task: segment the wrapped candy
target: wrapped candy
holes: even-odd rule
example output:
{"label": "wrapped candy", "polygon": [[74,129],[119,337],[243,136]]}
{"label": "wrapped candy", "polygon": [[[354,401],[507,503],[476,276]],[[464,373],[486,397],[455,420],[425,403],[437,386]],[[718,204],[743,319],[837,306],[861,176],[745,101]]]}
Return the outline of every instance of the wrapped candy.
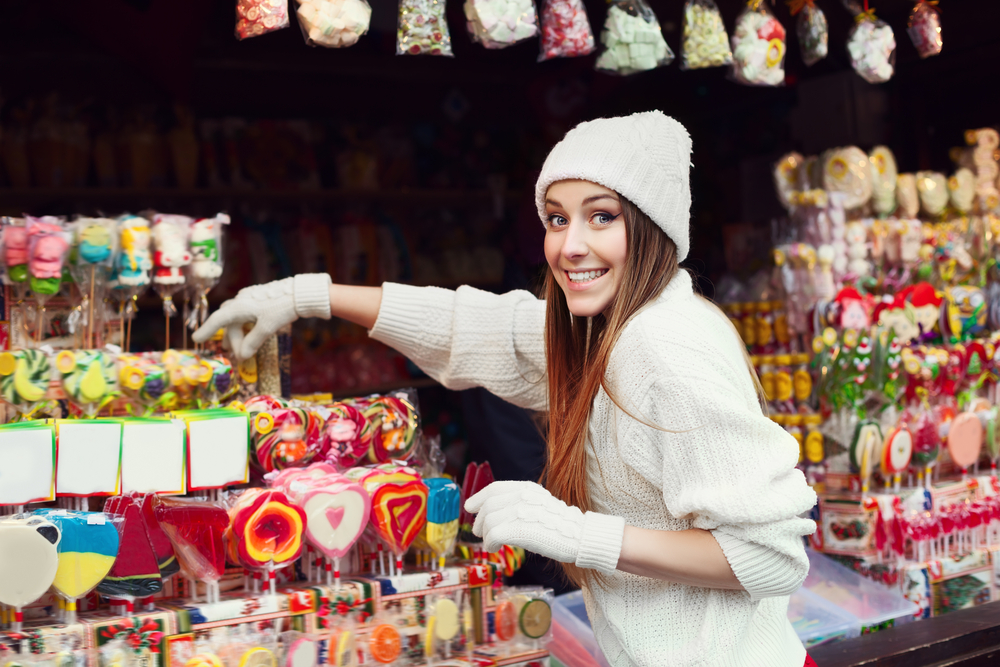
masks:
{"label": "wrapped candy", "polygon": [[210,377],[207,383],[202,386],[203,396],[211,406],[218,406],[221,402],[234,394],[238,389],[238,385],[235,380],[235,374],[233,366],[229,360],[221,356],[209,358],[202,358],[201,363],[210,373]]}
{"label": "wrapped candy", "polygon": [[802,155],[796,152],[792,152],[782,156],[775,165],[773,171],[773,177],[777,194],[783,206],[789,211],[796,205],[799,193],[808,188],[803,169],[804,159]]}
{"label": "wrapped candy", "polygon": [[126,318],[131,323],[131,317],[135,311],[138,298],[150,285],[153,266],[150,250],[151,236],[148,221],[144,218],[132,215],[123,215],[118,220],[118,246],[120,250],[115,260],[109,283],[112,294],[119,303],[120,344],[128,351],[130,336],[126,336],[125,327]]}
{"label": "wrapped candy", "polygon": [[889,148],[884,146],[876,146],[869,155],[869,160],[873,182],[872,187],[873,194],[872,199],[874,209],[879,216],[884,217],[892,213],[896,207],[896,192],[898,173],[897,165],[893,154]]}
{"label": "wrapped candy", "polygon": [[141,415],[146,416],[153,413],[164,398],[169,386],[169,378],[165,368],[148,355],[119,355],[119,385],[123,394],[131,399],[133,403],[143,407]]}
{"label": "wrapped candy", "polygon": [[777,20],[764,3],[759,0],[750,0],[737,19],[736,28],[732,37],[732,50],[733,54],[732,75],[737,82],[752,85],[778,86],[784,83],[784,58],[786,51],[786,33],[784,27]]}
{"label": "wrapped candy", "polygon": [[399,0],[399,16],[397,34],[397,55],[438,55],[453,56],[448,26],[445,15],[445,0]]}
{"label": "wrapped candy", "polygon": [[191,580],[197,580],[207,583],[208,602],[218,602],[218,583],[225,571],[225,548],[223,536],[229,525],[229,515],[225,508],[209,502],[153,496],[152,506],[155,517],[171,542],[184,576]]}
{"label": "wrapped candy", "polygon": [[327,460],[339,468],[350,468],[366,457],[371,445],[373,434],[372,424],[356,407],[343,403],[337,403],[328,407],[320,448]]}
{"label": "wrapped candy", "polygon": [[884,83],[893,77],[896,43],[892,29],[889,25],[875,17],[874,10],[867,10],[857,14],[855,24],[848,35],[847,46],[852,66],[859,75],[870,83]]}
{"label": "wrapped candy", "polygon": [[685,3],[681,58],[681,68],[685,70],[730,65],[733,57],[729,44],[729,39],[718,8],[714,0],[689,0]]}
{"label": "wrapped candy", "polygon": [[371,6],[364,0],[300,0],[297,12],[300,26],[308,44],[336,48],[353,46],[368,31],[371,17]]}
{"label": "wrapped candy", "polygon": [[899,174],[897,178],[897,183],[896,196],[899,209],[899,213],[902,217],[911,219],[916,217],[919,211],[920,203],[916,182],[916,178],[914,174]]}
{"label": "wrapped candy", "polygon": [[594,36],[582,0],[548,0],[541,11],[541,25],[542,35],[539,62],[559,57],[578,57],[588,55],[593,52],[595,45]]}
{"label": "wrapped candy", "polygon": [[32,349],[0,352],[0,398],[23,413],[30,413],[45,399],[51,379],[51,365],[49,356],[42,350]]}
{"label": "wrapped candy", "polygon": [[[69,269],[73,278],[83,295],[83,302],[79,311],[86,319],[85,347],[94,347],[93,336],[95,325],[95,303],[102,302],[109,275],[113,265],[113,256],[117,243],[117,224],[114,220],[103,218],[78,218],[73,224],[76,246],[75,261],[70,262]],[[97,314],[101,314],[104,309],[98,309]]]}
{"label": "wrapped candy", "polygon": [[454,550],[458,532],[460,508],[460,490],[456,483],[449,479],[441,477],[437,478],[426,479],[425,483],[428,489],[428,497],[427,520],[425,539],[426,543],[438,558],[439,567],[443,567],[446,556]]}
{"label": "wrapped candy", "polygon": [[306,520],[305,513],[281,491],[256,488],[244,490],[229,511],[230,523],[225,534],[227,556],[232,563],[253,570],[266,570],[271,573],[272,593],[274,584],[273,570],[291,565],[301,554],[303,534]]}
{"label": "wrapped candy", "polygon": [[625,75],[653,69],[670,64],[675,56],[665,41],[658,21],[652,9],[642,0],[614,0],[610,6],[601,37],[604,48],[595,65],[598,70]]}
{"label": "wrapped candy", "polygon": [[142,500],[136,496],[116,496],[107,500],[104,509],[106,513],[120,518],[119,531],[119,549],[118,556],[108,575],[97,587],[98,592],[112,599],[125,601],[130,605],[138,598],[146,598],[162,590],[163,581],[159,562],[142,511]]}
{"label": "wrapped candy", "polygon": [[55,365],[61,376],[62,386],[68,398],[88,416],[96,416],[100,409],[116,396],[115,385],[116,376],[114,359],[111,354],[100,350],[62,350],[56,355]]}
{"label": "wrapped candy", "polygon": [[415,408],[404,398],[393,396],[386,396],[361,402],[357,407],[372,424],[373,432],[368,457],[369,463],[380,463],[392,460],[408,460],[412,454],[416,441],[416,430],[418,426],[418,416]]}
{"label": "wrapped candy", "polygon": [[17,514],[0,518],[0,603],[14,608],[14,631],[20,633],[22,617],[21,608],[34,602],[48,590],[57,574],[59,564],[57,547],[61,539],[60,528],[41,517]]}
{"label": "wrapped candy", "polygon": [[975,196],[976,180],[975,176],[971,170],[963,167],[957,170],[948,180],[948,186],[949,196],[952,206],[957,210],[963,214],[967,214],[971,212]]}
{"label": "wrapped candy", "polygon": [[946,175],[936,172],[922,171],[916,173],[916,185],[922,208],[927,215],[934,217],[941,215],[947,206],[949,198]]}
{"label": "wrapped candy", "polygon": [[190,249],[192,259],[189,268],[189,285],[195,305],[186,324],[193,330],[196,329],[207,320],[209,307],[207,295],[217,284],[223,272],[222,247],[223,227],[229,224],[230,219],[228,215],[221,213],[214,217],[199,219],[193,222],[190,229]]}
{"label": "wrapped candy", "polygon": [[241,40],[266,34],[289,26],[288,5],[288,0],[237,0],[237,22],[235,32],[237,38]]}
{"label": "wrapped candy", "polygon": [[918,0],[910,13],[907,31],[913,44],[921,58],[925,58],[939,54],[943,46],[941,35],[940,12],[935,6],[938,3],[925,0]]}
{"label": "wrapped candy", "polygon": [[501,49],[538,34],[537,16],[533,0],[465,0],[464,9],[470,35],[475,41],[490,49]]}
{"label": "wrapped candy", "polygon": [[852,146],[828,151],[823,157],[823,187],[829,192],[835,192],[844,194],[843,207],[848,210],[858,208],[867,203],[872,197],[872,187],[871,167],[868,157],[861,149]]}
{"label": "wrapped candy", "polygon": [[4,283],[10,285],[26,285],[28,278],[27,266],[28,260],[28,235],[24,220],[4,216],[0,222],[2,226],[2,234],[4,269]]}
{"label": "wrapped candy", "polygon": [[355,468],[348,471],[348,478],[359,482],[371,498],[371,509],[370,526],[395,555],[397,569],[401,570],[403,555],[424,528],[427,518],[428,489],[419,472],[412,468],[384,464],[372,470]]}
{"label": "wrapped candy", "polygon": [[320,444],[322,432],[322,419],[314,412],[296,408],[280,408],[266,412],[258,412],[253,419],[252,444],[256,453],[256,462],[265,473],[284,469],[290,467],[305,467],[320,453]]}
{"label": "wrapped candy", "polygon": [[183,288],[187,280],[182,269],[192,263],[192,256],[188,246],[190,229],[193,219],[179,215],[155,214],[153,220],[151,230],[154,246],[153,263],[155,268],[153,276],[153,287],[162,298],[164,312],[167,322],[165,347],[169,348],[170,318],[178,312],[173,302],[173,295]]}
{"label": "wrapped candy", "polygon": [[70,238],[61,219],[50,216],[36,218],[28,216],[26,222],[29,247],[28,269],[32,291],[37,295],[50,296],[58,292],[61,283],[64,263],[70,247]]}
{"label": "wrapped candy", "polygon": [[796,31],[803,60],[806,66],[811,66],[828,55],[828,24],[824,12],[814,4],[814,0],[799,0],[791,4],[791,16],[797,16]]}

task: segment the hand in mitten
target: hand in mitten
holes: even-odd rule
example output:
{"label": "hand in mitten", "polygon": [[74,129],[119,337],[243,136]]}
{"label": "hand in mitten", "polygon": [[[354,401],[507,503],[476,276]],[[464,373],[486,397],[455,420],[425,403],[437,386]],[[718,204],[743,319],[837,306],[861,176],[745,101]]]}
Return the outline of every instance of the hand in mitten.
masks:
{"label": "hand in mitten", "polygon": [[[320,317],[328,320],[331,316],[329,289],[331,281],[327,274],[300,274],[293,277],[241,289],[235,298],[224,302],[192,336],[194,341],[200,343],[206,341],[221,328],[225,328],[228,345],[239,359],[246,359],[254,355],[263,342],[283,327],[301,317]],[[254,322],[255,326],[244,338],[243,325],[248,322]]]}
{"label": "hand in mitten", "polygon": [[478,514],[473,529],[474,534],[483,538],[485,548],[492,553],[498,551],[502,545],[517,546],[560,562],[573,563],[580,567],[609,572],[615,570],[619,559],[625,523],[623,518],[590,512],[584,513],[579,508],[570,506],[555,497],[539,484],[521,481],[500,481],[491,484],[467,500],[464,506],[468,512]]}

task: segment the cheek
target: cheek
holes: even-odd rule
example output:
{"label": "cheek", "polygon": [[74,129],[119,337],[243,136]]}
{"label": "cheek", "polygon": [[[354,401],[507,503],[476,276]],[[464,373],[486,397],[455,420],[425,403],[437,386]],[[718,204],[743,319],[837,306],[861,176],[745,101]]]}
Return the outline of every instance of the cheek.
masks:
{"label": "cheek", "polygon": [[613,267],[617,276],[616,282],[620,281],[622,271],[625,265],[627,256],[627,237],[624,225],[619,225],[616,229],[608,231],[614,233],[607,240],[604,257],[607,262]]}
{"label": "cheek", "polygon": [[547,262],[554,272],[558,272],[558,263],[562,246],[560,235],[549,232],[546,232],[543,245],[544,249],[544,254]]}

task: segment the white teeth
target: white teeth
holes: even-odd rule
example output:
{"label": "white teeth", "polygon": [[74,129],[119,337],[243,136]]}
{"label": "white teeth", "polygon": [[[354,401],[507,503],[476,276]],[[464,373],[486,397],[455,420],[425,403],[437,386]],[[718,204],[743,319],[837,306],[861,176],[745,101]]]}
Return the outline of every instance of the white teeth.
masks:
{"label": "white teeth", "polygon": [[603,275],[607,272],[607,269],[603,269],[599,270],[596,270],[580,272],[567,272],[569,279],[573,282],[587,282]]}

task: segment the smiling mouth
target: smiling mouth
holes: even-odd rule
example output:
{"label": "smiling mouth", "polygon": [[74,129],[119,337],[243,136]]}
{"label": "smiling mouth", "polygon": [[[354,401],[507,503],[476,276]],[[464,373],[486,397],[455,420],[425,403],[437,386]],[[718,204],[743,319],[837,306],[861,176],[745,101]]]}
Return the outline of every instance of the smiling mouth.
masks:
{"label": "smiling mouth", "polygon": [[601,277],[607,273],[608,269],[596,269],[598,270],[578,271],[564,271],[570,282],[578,284],[584,284],[595,280]]}

